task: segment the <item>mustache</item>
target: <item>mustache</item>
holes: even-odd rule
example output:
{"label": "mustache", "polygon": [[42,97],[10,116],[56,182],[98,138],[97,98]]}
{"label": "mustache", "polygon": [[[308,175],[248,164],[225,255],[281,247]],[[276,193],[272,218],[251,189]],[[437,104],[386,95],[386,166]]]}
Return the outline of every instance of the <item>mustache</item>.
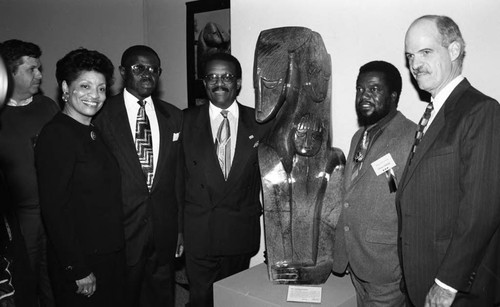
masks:
{"label": "mustache", "polygon": [[148,81],[150,82],[154,82],[154,80],[150,77],[146,76],[144,77],[143,77],[139,80],[142,82]]}
{"label": "mustache", "polygon": [[226,87],[220,86],[218,86],[214,88],[210,91],[214,92],[220,90],[227,92],[229,92],[229,89]]}
{"label": "mustache", "polygon": [[417,68],[413,70],[414,75],[415,74],[428,73],[428,71],[426,69],[422,68]]}

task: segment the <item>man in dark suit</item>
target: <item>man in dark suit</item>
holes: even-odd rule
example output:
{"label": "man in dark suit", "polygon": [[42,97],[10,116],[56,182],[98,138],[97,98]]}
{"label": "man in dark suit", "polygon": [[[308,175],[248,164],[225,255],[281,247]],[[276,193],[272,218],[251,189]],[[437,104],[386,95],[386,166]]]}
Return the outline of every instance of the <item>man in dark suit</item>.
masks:
{"label": "man in dark suit", "polygon": [[182,184],[182,177],[177,174],[180,147],[179,134],[182,122],[182,113],[174,106],[158,99],[151,97],[157,86],[161,72],[160,60],[156,52],[148,46],[138,45],[129,48],[123,53],[119,69],[126,89],[122,93],[108,99],[95,122],[116,158],[121,169],[124,210],[124,225],[126,242],[127,276],[126,302],[131,306],[174,306],[174,255],[181,252],[182,237],[179,233],[178,219],[181,214],[176,185]]}
{"label": "man in dark suit", "polygon": [[[477,306],[492,306],[500,303],[500,140],[500,107],[498,102],[478,91],[461,75],[465,44],[458,27],[453,20],[445,16],[423,16],[413,22],[406,34],[405,50],[410,70],[420,89],[430,93],[432,97],[428,110],[432,110],[428,125],[424,119],[420,124],[418,136],[425,133],[413,149],[398,190],[397,203],[401,219],[400,244],[404,276],[410,300],[417,306]],[[424,117],[429,117],[427,111]]]}
{"label": "man in dark suit", "polygon": [[[205,72],[204,83],[210,103],[205,105],[185,110],[183,126],[183,147],[185,187],[184,210],[184,231],[186,258],[186,268],[190,286],[190,306],[213,306],[213,283],[248,268],[250,259],[259,248],[260,236],[259,217],[261,213],[261,207],[259,199],[260,183],[260,174],[257,159],[257,146],[262,134],[260,127],[256,122],[254,110],[240,104],[235,100],[241,86],[241,67],[237,59],[226,53],[216,53],[208,58],[205,64]],[[228,129],[231,136],[226,135]]]}
{"label": "man in dark suit", "polygon": [[[382,61],[374,61],[363,65],[360,69],[356,84],[356,99],[355,104],[359,122],[362,126],[353,137],[345,169],[345,190],[344,203],[337,228],[334,249],[333,270],[342,274],[348,267],[357,295],[358,306],[405,306],[405,296],[400,289],[400,282],[402,278],[397,249],[398,220],[395,203],[396,182],[400,179],[413,142],[416,125],[397,110],[402,84],[400,73],[392,64]],[[386,171],[382,170],[380,166],[373,166],[372,163],[391,166]]]}

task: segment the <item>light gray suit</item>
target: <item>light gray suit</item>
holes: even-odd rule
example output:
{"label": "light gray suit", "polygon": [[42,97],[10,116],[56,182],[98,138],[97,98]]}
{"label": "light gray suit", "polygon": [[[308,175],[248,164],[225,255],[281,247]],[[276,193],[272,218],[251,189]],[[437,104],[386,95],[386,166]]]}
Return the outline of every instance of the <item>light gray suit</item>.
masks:
{"label": "light gray suit", "polygon": [[342,211],[337,228],[335,241],[333,270],[338,273],[344,273],[348,264],[358,278],[370,283],[383,284],[399,281],[401,277],[401,271],[398,258],[397,245],[398,226],[395,202],[395,193],[390,193],[388,182],[385,174],[376,175],[371,163],[390,153],[396,165],[393,169],[397,179],[400,179],[413,142],[417,126],[398,111],[378,137],[370,147],[359,173],[355,179],[351,181],[354,163],[353,158],[358,143],[364,131],[364,126],[353,136],[345,171],[345,193]]}

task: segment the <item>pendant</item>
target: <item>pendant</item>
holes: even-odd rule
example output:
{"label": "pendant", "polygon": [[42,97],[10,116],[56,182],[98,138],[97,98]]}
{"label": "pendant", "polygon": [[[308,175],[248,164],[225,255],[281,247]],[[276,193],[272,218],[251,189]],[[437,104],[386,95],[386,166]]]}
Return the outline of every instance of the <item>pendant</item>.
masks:
{"label": "pendant", "polygon": [[94,131],[91,131],[90,134],[92,140],[95,140],[96,139],[96,135]]}

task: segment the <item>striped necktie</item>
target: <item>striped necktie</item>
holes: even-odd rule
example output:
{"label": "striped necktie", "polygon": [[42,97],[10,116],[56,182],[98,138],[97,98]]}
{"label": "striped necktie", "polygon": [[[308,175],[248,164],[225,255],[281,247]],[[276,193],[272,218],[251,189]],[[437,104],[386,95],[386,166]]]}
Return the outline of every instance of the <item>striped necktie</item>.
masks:
{"label": "striped necktie", "polygon": [[421,141],[424,134],[424,130],[428,123],[431,116],[431,114],[434,108],[432,102],[429,102],[422,117],[419,122],[417,131],[416,132],[414,143],[411,150],[409,158],[409,164],[411,164],[411,161],[416,151],[417,146],[418,146]]}
{"label": "striped necktie", "polygon": [[230,171],[231,165],[231,149],[230,130],[229,121],[227,117],[228,111],[223,109],[221,112],[223,119],[218,129],[216,141],[216,148],[218,160],[222,171],[224,175],[225,180],[227,180]]}
{"label": "striped necktie", "polygon": [[357,177],[360,170],[362,168],[363,162],[367,153],[367,151],[369,143],[369,135],[368,137],[369,130],[365,129],[362,137],[358,143],[356,149],[355,154],[353,158],[354,164],[351,177],[351,180],[353,180]]}
{"label": "striped necktie", "polygon": [[140,106],[137,116],[136,127],[136,134],[135,143],[136,149],[141,166],[144,174],[146,178],[147,186],[150,191],[152,186],[153,180],[153,155],[152,140],[151,129],[148,117],[145,111],[145,103],[147,102],[142,100],[138,102]]}

